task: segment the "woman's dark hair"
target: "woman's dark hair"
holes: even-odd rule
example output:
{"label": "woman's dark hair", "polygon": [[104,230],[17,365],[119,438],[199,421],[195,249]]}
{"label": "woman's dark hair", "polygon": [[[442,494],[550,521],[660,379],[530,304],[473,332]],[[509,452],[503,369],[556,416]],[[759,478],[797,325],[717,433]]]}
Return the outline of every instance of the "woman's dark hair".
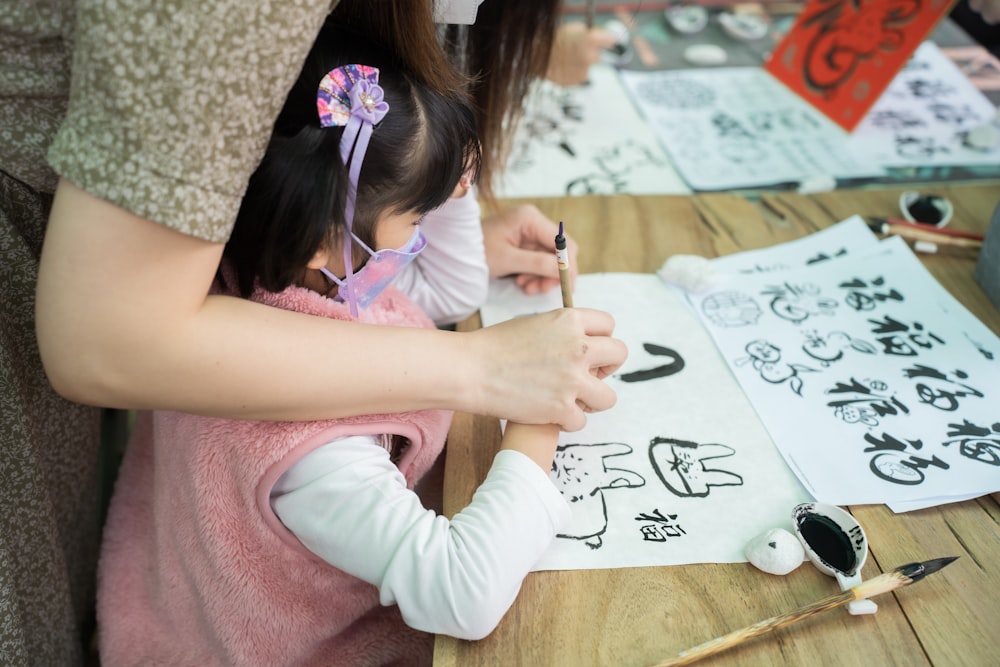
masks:
{"label": "woman's dark hair", "polygon": [[479,174],[479,195],[495,205],[493,188],[507,161],[513,128],[523,114],[524,101],[534,80],[546,76],[563,0],[490,0],[479,5],[475,23],[470,26],[452,25],[442,28],[444,48],[436,48],[435,29],[431,16],[433,0],[340,0],[333,13],[377,41],[392,45],[419,79],[442,91],[466,88],[471,92],[476,111],[482,149],[482,162]]}
{"label": "woman's dark hair", "polygon": [[441,93],[419,83],[396,56],[331,18],[322,28],[276,122],[265,156],[252,176],[224,254],[236,272],[239,292],[248,297],[256,280],[264,289],[279,292],[300,278],[307,263],[324,244],[336,244],[342,239],[348,176],[339,154],[343,127],[320,128],[315,96],[321,79],[334,68],[348,64],[377,66],[389,111],[373,131],[360,173],[353,225],[354,234],[374,248],[374,225],[379,214],[412,211],[427,213],[448,200],[465,169],[478,170],[481,159],[474,110],[461,92]]}
{"label": "woman's dark hair", "polygon": [[493,203],[497,176],[502,172],[509,153],[509,140],[524,111],[524,102],[534,80],[544,78],[549,62],[560,15],[561,0],[490,0],[479,5],[475,23],[470,26],[449,26],[445,32],[445,48],[466,74],[472,77],[471,92],[476,110],[483,155],[482,167],[479,173],[479,192],[487,201]]}

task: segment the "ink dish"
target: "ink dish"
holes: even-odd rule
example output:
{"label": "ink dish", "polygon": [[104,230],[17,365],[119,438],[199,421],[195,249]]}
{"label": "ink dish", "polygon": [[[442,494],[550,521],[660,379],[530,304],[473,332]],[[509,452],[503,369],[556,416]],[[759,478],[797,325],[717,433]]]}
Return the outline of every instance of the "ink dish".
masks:
{"label": "ink dish", "polygon": [[[795,533],[805,550],[807,557],[824,574],[835,577],[843,591],[861,583],[860,571],[866,560],[868,552],[867,539],[861,526],[848,512],[836,506],[819,503],[803,503],[793,509],[792,517]],[[847,607],[852,615],[870,614],[877,612],[877,605],[870,600],[854,600]]]}

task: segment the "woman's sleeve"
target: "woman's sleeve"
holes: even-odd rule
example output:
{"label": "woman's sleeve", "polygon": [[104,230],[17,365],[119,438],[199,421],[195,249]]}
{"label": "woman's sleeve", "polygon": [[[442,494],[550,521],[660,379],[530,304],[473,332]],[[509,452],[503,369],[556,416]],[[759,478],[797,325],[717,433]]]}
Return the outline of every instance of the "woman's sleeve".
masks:
{"label": "woman's sleeve", "polygon": [[477,311],[485,301],[489,279],[481,222],[481,210],[474,191],[469,191],[463,197],[450,199],[439,208],[427,214],[421,226],[428,242],[426,247],[412,264],[406,267],[393,284],[421,307],[437,325],[448,324],[460,321]]}
{"label": "woman's sleeve", "polygon": [[56,172],[87,192],[139,216],[211,242],[226,241],[249,178],[261,158],[276,117],[331,6],[331,0],[305,0],[282,3],[254,0],[151,3],[146,0],[121,1],[77,3],[68,113],[47,155]]}
{"label": "woman's sleeve", "polygon": [[272,508],[285,525],[311,551],[334,566],[378,587],[382,605],[398,604],[406,624],[419,630],[475,640],[490,634],[513,602],[525,576],[550,544],[559,526],[569,518],[569,507],[545,473],[527,457],[510,449],[499,452],[487,477],[468,506],[450,520],[424,508],[384,450],[368,440],[350,439],[337,440],[307,455],[281,477],[271,493]]}

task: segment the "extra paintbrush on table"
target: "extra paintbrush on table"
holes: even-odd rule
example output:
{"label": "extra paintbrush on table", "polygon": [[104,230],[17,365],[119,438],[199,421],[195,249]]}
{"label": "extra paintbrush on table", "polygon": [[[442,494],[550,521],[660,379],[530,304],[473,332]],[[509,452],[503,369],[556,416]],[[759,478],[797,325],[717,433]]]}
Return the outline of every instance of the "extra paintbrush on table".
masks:
{"label": "extra paintbrush on table", "polygon": [[936,253],[940,247],[959,248],[967,250],[977,251],[981,249],[983,243],[984,235],[974,232],[970,232],[944,227],[937,227],[932,225],[885,218],[871,218],[869,222],[869,228],[876,233],[884,235],[897,235],[913,243],[915,251]]}
{"label": "extra paintbrush on table", "polygon": [[654,667],[671,667],[688,664],[723,651],[749,640],[808,618],[819,613],[847,604],[852,601],[865,599],[894,590],[918,581],[939,570],[954,561],[958,557],[946,557],[901,566],[891,571],[871,579],[838,594],[832,595],[805,606],[770,618],[714,639],[680,653],[674,657],[663,662],[657,663]]}

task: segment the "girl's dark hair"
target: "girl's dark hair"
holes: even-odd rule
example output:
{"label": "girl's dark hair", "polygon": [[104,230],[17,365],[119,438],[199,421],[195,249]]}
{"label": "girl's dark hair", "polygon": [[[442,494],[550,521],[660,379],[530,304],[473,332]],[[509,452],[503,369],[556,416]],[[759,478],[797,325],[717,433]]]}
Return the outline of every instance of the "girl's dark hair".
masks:
{"label": "girl's dark hair", "polygon": [[440,93],[419,82],[393,53],[331,18],[322,28],[276,122],[266,153],[251,179],[224,254],[236,272],[239,292],[248,297],[256,280],[264,289],[278,292],[301,278],[305,265],[324,244],[336,244],[342,239],[348,175],[339,153],[343,127],[320,128],[315,96],[321,79],[333,68],[348,64],[377,66],[389,111],[373,131],[360,173],[353,225],[354,234],[374,248],[374,225],[379,214],[411,211],[427,213],[448,200],[465,169],[478,170],[481,159],[474,111],[462,92]]}

